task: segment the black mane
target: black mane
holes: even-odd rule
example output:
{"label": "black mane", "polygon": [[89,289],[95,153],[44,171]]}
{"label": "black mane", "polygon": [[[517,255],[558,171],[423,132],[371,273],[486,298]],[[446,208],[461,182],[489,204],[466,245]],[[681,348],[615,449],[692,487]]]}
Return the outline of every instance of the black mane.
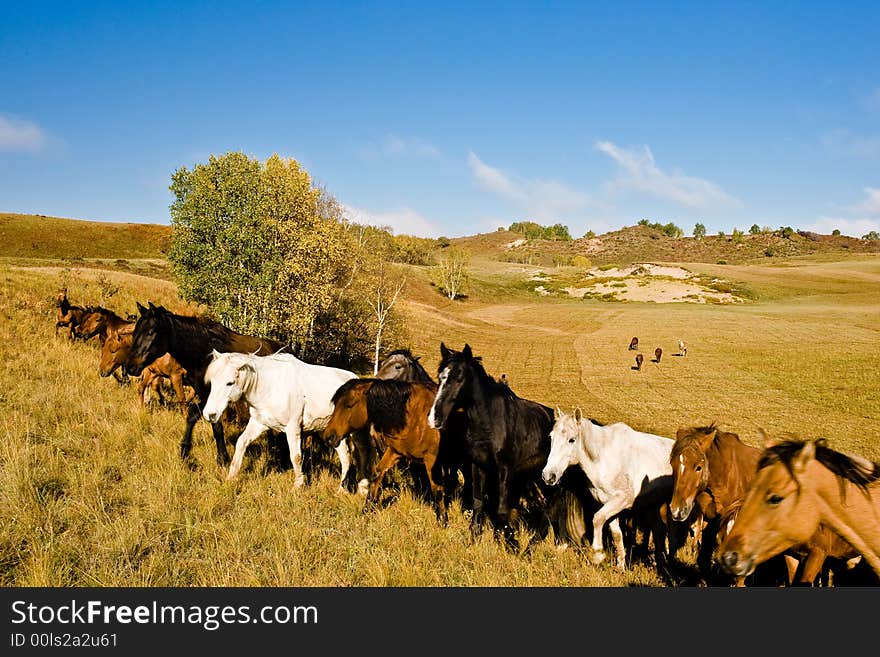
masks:
{"label": "black mane", "polygon": [[[880,480],[880,463],[857,459],[828,447],[825,439],[820,438],[815,440],[815,458],[839,478],[851,482],[865,492],[868,493],[868,486]],[[793,459],[806,444],[805,440],[790,439],[778,443],[765,449],[758,463],[758,470],[775,463],[782,463],[793,477]]]}
{"label": "black mane", "polygon": [[366,394],[367,414],[376,431],[385,434],[392,434],[405,428],[407,423],[406,410],[412,389],[412,383],[398,380],[374,379]]}

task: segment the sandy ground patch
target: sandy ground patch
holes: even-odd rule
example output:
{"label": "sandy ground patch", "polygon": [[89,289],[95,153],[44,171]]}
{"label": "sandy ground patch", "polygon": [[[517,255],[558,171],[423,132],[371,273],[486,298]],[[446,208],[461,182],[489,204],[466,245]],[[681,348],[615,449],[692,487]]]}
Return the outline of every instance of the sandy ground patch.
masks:
{"label": "sandy ground patch", "polygon": [[743,301],[734,295],[713,290],[691,280],[696,277],[693,273],[681,267],[657,265],[652,263],[640,263],[626,267],[603,270],[594,268],[587,272],[586,283],[590,278],[615,279],[584,286],[570,286],[562,289],[569,295],[581,299],[587,294],[605,295],[612,292],[618,300],[664,303],[735,303]]}

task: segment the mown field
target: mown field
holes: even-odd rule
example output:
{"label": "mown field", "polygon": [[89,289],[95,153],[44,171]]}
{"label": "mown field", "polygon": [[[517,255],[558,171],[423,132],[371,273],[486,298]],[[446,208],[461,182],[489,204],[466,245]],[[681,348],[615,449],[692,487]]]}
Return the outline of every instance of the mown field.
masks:
{"label": "mown field", "polygon": [[[549,539],[526,554],[509,554],[486,533],[474,543],[459,507],[452,508],[449,528],[438,527],[430,507],[402,487],[388,506],[372,515],[361,515],[362,497],[337,493],[337,473],[331,468],[318,471],[310,486],[294,492],[291,473],[267,470],[264,452],[255,450],[239,480],[228,484],[217,465],[207,423],[197,425],[193,453],[199,467],[191,471],[180,464],[177,450],[184,422],[177,410],[139,405],[134,389],[97,376],[98,344],[71,343],[54,335],[54,292],[65,283],[73,303],[102,303],[124,315],[148,300],[183,311],[172,282],[135,273],[14,258],[0,262],[0,566],[0,584],[24,586],[666,586],[651,569],[637,564],[625,573],[592,564],[578,550],[558,550]],[[405,304],[411,348],[435,372],[441,342],[458,349],[467,341],[492,375],[505,372],[517,394],[568,410],[576,406],[603,422],[624,421],[638,429],[673,436],[677,426],[716,422],[756,445],[758,430],[828,438],[832,446],[880,460],[880,257],[865,256],[839,261],[800,260],[781,266],[689,265],[692,269],[746,285],[755,300],[736,305],[621,303],[542,298],[511,286],[504,269],[483,264],[467,300],[450,302],[430,287],[425,271],[413,268]],[[632,371],[633,353],[626,350],[632,336],[638,336],[646,357],[642,372]],[[679,337],[690,345],[687,357],[675,356]],[[656,345],[665,351],[660,364],[650,362]],[[687,547],[679,556],[693,558]]]}

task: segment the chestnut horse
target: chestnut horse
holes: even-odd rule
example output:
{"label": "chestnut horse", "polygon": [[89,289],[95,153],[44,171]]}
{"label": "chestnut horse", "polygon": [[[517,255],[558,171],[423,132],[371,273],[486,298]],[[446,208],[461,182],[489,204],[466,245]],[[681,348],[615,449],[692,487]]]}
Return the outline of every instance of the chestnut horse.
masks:
{"label": "chestnut horse", "polygon": [[765,448],[758,461],[757,472],[745,496],[737,517],[728,535],[719,547],[720,563],[725,570],[737,576],[745,576],[753,572],[757,565],[786,550],[810,540],[822,524],[847,541],[880,576],[880,463],[832,450],[824,439],[806,441],[790,439]]}
{"label": "chestnut horse", "polygon": [[[702,513],[707,523],[703,530],[696,562],[702,575],[708,582],[713,569],[713,556],[726,518],[730,518],[742,501],[755,475],[762,450],[743,443],[736,433],[720,430],[714,424],[702,427],[679,428],[670,456],[673,473],[673,488],[669,511],[676,521],[688,517],[696,506]],[[795,546],[787,554],[799,557],[800,564],[790,580],[803,585],[812,585],[821,571],[826,558],[848,559],[857,555],[848,544],[821,525],[815,534],[801,545]],[[737,585],[744,585],[743,578],[738,578]]]}
{"label": "chestnut horse", "polygon": [[436,386],[423,383],[373,378],[357,378],[344,382],[331,397],[335,408],[322,435],[334,448],[344,436],[368,427],[371,434],[384,448],[384,453],[372,472],[364,511],[369,510],[378,502],[383,479],[388,471],[402,458],[423,463],[429,478],[437,520],[445,525],[448,521],[444,485],[447,475],[455,472],[454,467],[447,467],[445,454],[441,454],[441,432],[428,424],[428,415],[434,401]]}
{"label": "chestnut horse", "polygon": [[125,331],[132,332],[136,321],[123,318],[110,309],[98,306],[85,308],[85,314],[77,329],[78,336],[87,341],[97,335],[101,344],[105,342],[109,331]]}

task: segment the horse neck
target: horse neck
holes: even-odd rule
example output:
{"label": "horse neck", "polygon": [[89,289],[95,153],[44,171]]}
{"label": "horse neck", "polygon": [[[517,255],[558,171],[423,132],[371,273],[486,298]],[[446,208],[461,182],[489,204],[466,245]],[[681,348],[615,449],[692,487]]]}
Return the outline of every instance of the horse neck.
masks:
{"label": "horse neck", "polygon": [[601,454],[605,448],[607,427],[598,427],[586,418],[582,418],[578,423],[578,434],[580,439],[577,442],[579,449],[579,458],[581,465],[585,472],[594,468],[594,464],[599,461]]}
{"label": "horse neck", "polygon": [[707,486],[715,498],[726,508],[743,497],[748,486],[754,476],[761,451],[742,442],[735,434],[719,431],[705,453],[709,472]]}
{"label": "horse neck", "polygon": [[[814,460],[808,466],[808,471],[802,476],[809,479],[811,483],[801,482],[801,486],[810,486],[815,500],[819,507],[820,521],[838,534],[862,555],[879,576],[880,574],[880,486],[876,483],[870,485],[867,493],[848,480],[841,480],[823,464]],[[845,498],[842,494],[841,486],[845,486]]]}
{"label": "horse neck", "polygon": [[468,417],[469,425],[476,426],[486,431],[492,430],[490,429],[500,418],[493,417],[492,408],[492,402],[497,396],[482,378],[477,371],[473,371],[470,378],[471,396],[470,402],[465,408]]}

